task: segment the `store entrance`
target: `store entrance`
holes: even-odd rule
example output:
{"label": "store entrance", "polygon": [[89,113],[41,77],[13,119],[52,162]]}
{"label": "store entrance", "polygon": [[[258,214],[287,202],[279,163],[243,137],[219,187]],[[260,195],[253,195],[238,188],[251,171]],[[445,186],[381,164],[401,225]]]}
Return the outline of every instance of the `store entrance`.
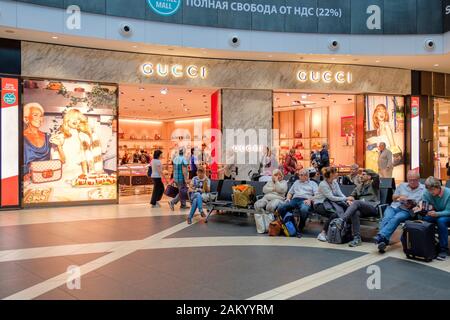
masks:
{"label": "store entrance", "polygon": [[283,164],[288,153],[292,150],[299,166],[306,168],[316,166],[316,162],[312,161],[314,157],[322,148],[324,144],[328,145],[329,151],[330,165],[337,166],[342,173],[348,172],[351,165],[356,163],[356,95],[325,94],[294,92],[274,92],[274,143],[275,149],[279,152],[278,157],[280,164]]}
{"label": "store entrance", "polygon": [[[219,106],[218,94],[216,89],[204,88],[191,88],[171,86],[151,85],[119,85],[119,121],[118,174],[120,203],[149,203],[153,187],[151,180],[147,175],[149,164],[156,150],[163,151],[160,159],[163,165],[163,171],[167,180],[171,180],[173,169],[172,160],[180,148],[185,149],[185,156],[189,163],[193,150],[197,162],[210,163],[211,123],[218,124],[217,119],[212,119],[220,114],[217,110]],[[168,200],[164,198],[160,201]]]}
{"label": "store entrance", "polygon": [[434,155],[435,153],[434,161],[435,159],[434,168],[434,176],[446,181],[449,179],[448,171],[447,167],[449,163],[450,156],[449,155],[450,110],[450,99],[436,98],[434,101],[435,118],[434,129]]}

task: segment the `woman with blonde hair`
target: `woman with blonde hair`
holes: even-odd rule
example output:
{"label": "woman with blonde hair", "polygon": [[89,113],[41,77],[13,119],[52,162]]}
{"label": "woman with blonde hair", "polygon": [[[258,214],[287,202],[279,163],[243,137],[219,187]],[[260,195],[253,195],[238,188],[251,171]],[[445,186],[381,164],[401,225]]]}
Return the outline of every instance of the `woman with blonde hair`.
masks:
{"label": "woman with blonde hair", "polygon": [[52,153],[52,159],[60,159],[63,163],[63,176],[67,179],[72,179],[76,178],[83,173],[83,174],[87,174],[87,164],[83,144],[83,139],[81,133],[80,123],[84,121],[82,112],[77,109],[70,109],[65,114],[63,118],[63,122],[55,138],[59,140],[62,147],[62,153]]}
{"label": "woman with blonde hair", "polygon": [[385,141],[390,150],[395,144],[393,131],[389,122],[390,120],[389,114],[386,105],[382,104],[378,104],[375,109],[373,115],[373,124],[377,131],[377,136],[383,136],[387,137],[387,141]]}

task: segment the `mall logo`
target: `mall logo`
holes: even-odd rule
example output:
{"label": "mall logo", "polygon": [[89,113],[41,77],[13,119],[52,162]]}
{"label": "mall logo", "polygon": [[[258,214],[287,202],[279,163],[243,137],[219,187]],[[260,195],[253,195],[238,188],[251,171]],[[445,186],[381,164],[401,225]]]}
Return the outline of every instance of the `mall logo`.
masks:
{"label": "mall logo", "polygon": [[175,14],[179,9],[181,5],[181,0],[147,0],[148,4],[150,7],[156,14],[164,16],[169,16]]}
{"label": "mall logo", "polygon": [[16,97],[14,93],[6,93],[3,98],[4,102],[9,105],[13,105],[16,101]]}

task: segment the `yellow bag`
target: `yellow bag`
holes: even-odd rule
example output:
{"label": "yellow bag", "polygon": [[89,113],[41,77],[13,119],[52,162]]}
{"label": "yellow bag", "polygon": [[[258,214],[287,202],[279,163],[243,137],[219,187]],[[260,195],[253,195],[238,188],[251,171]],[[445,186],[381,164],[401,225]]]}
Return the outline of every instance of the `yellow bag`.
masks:
{"label": "yellow bag", "polygon": [[243,184],[245,185],[240,185],[234,186],[232,187],[233,193],[233,204],[238,207],[248,208],[249,206],[255,202],[255,190],[253,186]]}

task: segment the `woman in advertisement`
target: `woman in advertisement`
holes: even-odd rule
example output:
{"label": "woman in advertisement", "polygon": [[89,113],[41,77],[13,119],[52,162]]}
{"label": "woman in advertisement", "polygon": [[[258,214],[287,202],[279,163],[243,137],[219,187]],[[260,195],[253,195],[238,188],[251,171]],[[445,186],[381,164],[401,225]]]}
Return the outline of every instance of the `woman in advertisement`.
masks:
{"label": "woman in advertisement", "polygon": [[84,120],[84,115],[77,109],[71,109],[66,112],[63,119],[63,123],[55,137],[57,144],[62,146],[62,152],[52,154],[53,159],[60,159],[63,163],[63,179],[73,179],[82,174],[87,174],[88,168],[86,154],[88,140],[87,140],[86,136],[90,137],[88,132],[81,124]]}
{"label": "woman in advertisement", "polygon": [[61,144],[60,146],[58,139],[53,136],[52,137],[47,133],[41,131],[40,128],[43,124],[44,118],[44,108],[38,103],[29,103],[24,106],[24,118],[25,128],[23,133],[24,137],[24,177],[25,181],[28,181],[30,177],[30,170],[29,166],[32,162],[45,161],[50,160],[51,154],[52,144],[56,146],[57,150],[57,153],[62,154]]}
{"label": "woman in advertisement", "polygon": [[[398,118],[391,119],[388,104],[388,99],[392,99],[393,106],[393,113],[398,116],[399,109],[398,102],[396,97],[372,97],[373,101],[369,100],[368,107],[368,113],[369,117],[372,116],[371,122],[373,125],[373,129],[366,132],[367,138],[366,167],[378,172],[378,162],[379,154],[377,150],[381,142],[384,143],[387,149],[392,152],[392,162],[394,166],[400,166],[403,162],[402,150],[398,143],[398,135],[402,130],[400,124],[396,131],[393,126],[397,124]],[[369,113],[371,101],[375,106],[373,113]],[[387,103],[381,103],[380,99],[385,99]],[[378,103],[373,103],[377,101],[378,99]]]}

